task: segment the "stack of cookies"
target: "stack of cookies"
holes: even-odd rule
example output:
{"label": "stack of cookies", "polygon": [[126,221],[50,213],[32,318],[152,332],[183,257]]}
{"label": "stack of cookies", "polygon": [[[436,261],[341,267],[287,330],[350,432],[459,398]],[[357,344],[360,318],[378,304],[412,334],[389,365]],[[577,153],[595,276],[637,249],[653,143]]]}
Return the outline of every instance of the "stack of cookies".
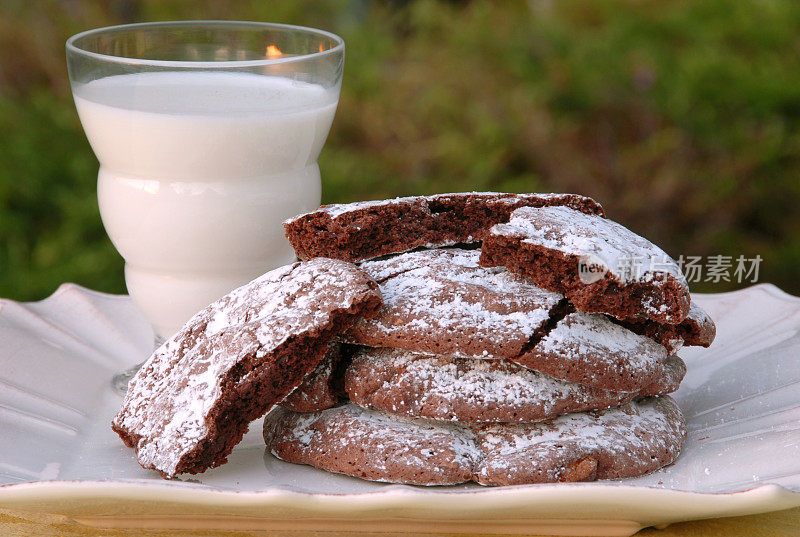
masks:
{"label": "stack of cookies", "polygon": [[331,346],[321,366],[264,421],[264,436],[270,451],[281,459],[371,480],[426,485],[443,485],[475,481],[485,486],[630,477],[648,473],[675,460],[686,432],[679,406],[667,395],[678,388],[686,368],[675,352],[683,345],[710,345],[715,327],[706,313],[691,303],[688,286],[677,264],[655,245],[603,216],[602,208],[591,199],[573,195],[466,193],[328,206],[285,222],[288,237],[300,258],[329,257],[355,262],[378,283],[385,303],[375,318],[361,318]]}
{"label": "stack of cookies", "polygon": [[205,308],[156,351],[131,382],[123,406],[111,425],[127,445],[135,448],[140,465],[170,477],[180,473],[196,473],[223,464],[252,421],[266,414],[263,431],[268,450],[281,459],[371,480],[426,485],[444,485],[474,481],[488,486],[628,477],[644,474],[674,461],[686,434],[681,410],[667,394],[677,390],[686,368],[676,353],[683,345],[710,345],[716,332],[712,321],[692,300],[680,268],[658,247],[605,217],[601,206],[589,198],[568,194],[463,193],[328,206],[285,222],[287,237],[302,261],[268,273]]}

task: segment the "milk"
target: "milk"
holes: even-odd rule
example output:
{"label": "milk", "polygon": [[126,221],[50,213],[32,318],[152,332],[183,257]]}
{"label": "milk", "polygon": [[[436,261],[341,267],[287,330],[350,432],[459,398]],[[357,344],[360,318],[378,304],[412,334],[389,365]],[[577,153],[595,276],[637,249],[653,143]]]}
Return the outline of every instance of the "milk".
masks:
{"label": "milk", "polygon": [[281,77],[200,71],[143,73],[105,77],[74,88],[75,101],[83,127],[101,164],[98,180],[98,198],[102,220],[111,240],[126,261],[125,278],[130,295],[163,338],[169,336],[198,310],[221,296],[272,268],[294,261],[294,255],[283,233],[282,220],[319,206],[321,189],[317,159],[334,117],[339,91]]}

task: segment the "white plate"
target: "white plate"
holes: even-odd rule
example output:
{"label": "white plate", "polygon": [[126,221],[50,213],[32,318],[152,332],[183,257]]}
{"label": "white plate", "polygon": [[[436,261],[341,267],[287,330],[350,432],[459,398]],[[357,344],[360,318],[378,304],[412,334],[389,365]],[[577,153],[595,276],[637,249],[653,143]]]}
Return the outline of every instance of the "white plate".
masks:
{"label": "white plate", "polygon": [[194,478],[168,482],[141,468],[108,426],[121,400],[110,388],[111,375],[144,359],[150,353],[152,331],[127,297],[103,294],[65,283],[53,296],[35,304],[0,300],[0,508],[66,516],[85,524],[107,527],[253,529],[308,529],[338,531],[399,531],[629,535],[644,527],[691,519],[756,513],[800,506],[800,299],[767,284],[732,293],[694,296],[718,323],[718,337],[711,349],[684,349],[681,354],[688,366],[687,378],[675,396],[687,416],[689,433],[682,455],[674,465],[646,477],[611,482],[486,488],[471,486],[425,488],[371,483],[283,462],[266,454],[256,423],[225,465]]}

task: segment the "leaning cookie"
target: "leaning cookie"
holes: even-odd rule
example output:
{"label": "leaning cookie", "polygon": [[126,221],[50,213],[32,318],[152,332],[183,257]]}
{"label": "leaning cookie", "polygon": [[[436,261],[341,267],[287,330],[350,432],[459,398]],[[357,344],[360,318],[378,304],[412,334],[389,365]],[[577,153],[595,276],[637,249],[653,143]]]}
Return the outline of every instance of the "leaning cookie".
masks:
{"label": "leaning cookie", "polygon": [[678,325],[688,314],[691,306],[688,285],[677,263],[654,244],[617,223],[595,215],[590,215],[565,207],[524,207],[514,211],[509,221],[494,226],[483,242],[481,261],[482,266],[504,266],[513,272],[529,277],[540,287],[563,294],[582,312],[605,313],[622,320],[647,320]]}
{"label": "leaning cookie", "polygon": [[665,394],[676,390],[685,373],[685,364],[676,356],[670,357],[655,383],[639,392],[626,392],[597,389],[555,379],[505,360],[490,360],[419,354],[397,349],[363,347],[358,350],[345,374],[345,389],[350,400],[360,406],[415,418],[476,423],[534,422],[569,413],[610,408],[644,396]]}
{"label": "leaning cookie", "polygon": [[405,252],[420,247],[434,247],[480,241],[494,224],[507,221],[512,211],[518,207],[529,206],[536,207],[562,205],[590,214],[603,215],[602,207],[590,198],[573,194],[512,194],[489,192],[468,192],[420,196],[323,206],[315,211],[297,216],[284,222],[286,235],[299,258],[328,257],[352,261],[359,261],[393,253]]}
{"label": "leaning cookie", "polygon": [[197,473],[222,464],[246,431],[249,423],[264,414],[289,394],[322,359],[330,341],[353,323],[356,317],[374,315],[381,306],[381,297],[376,282],[353,265],[342,261],[319,258],[306,263],[297,263],[276,269],[235,290],[194,315],[185,326],[156,351],[131,381],[122,407],[111,425],[128,447],[135,447],[139,463],[168,477],[181,473]]}
{"label": "leaning cookie", "polygon": [[450,485],[473,480],[484,485],[510,485],[632,477],[646,474],[675,461],[686,433],[683,416],[674,401],[667,396],[657,398],[648,398],[603,411],[571,414],[538,423],[474,426],[405,418],[366,409],[350,404],[312,413],[299,413],[278,409],[266,417],[264,424],[264,436],[269,450],[280,459],[368,480],[421,485]]}

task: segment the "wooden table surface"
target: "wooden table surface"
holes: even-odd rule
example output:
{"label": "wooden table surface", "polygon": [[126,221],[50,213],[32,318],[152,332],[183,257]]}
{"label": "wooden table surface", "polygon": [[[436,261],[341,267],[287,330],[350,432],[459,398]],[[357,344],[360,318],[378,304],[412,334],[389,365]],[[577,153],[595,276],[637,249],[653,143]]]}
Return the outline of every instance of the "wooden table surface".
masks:
{"label": "wooden table surface", "polygon": [[[766,514],[678,523],[661,530],[649,528],[637,533],[638,537],[800,537],[800,508]],[[234,532],[226,531],[170,530],[149,531],[135,530],[108,530],[89,528],[58,519],[27,519],[0,513],[0,536],[5,537],[228,537],[300,536],[295,532],[268,532],[254,531]],[[318,533],[320,537],[338,537],[342,534]],[[393,535],[389,533],[380,535]]]}

